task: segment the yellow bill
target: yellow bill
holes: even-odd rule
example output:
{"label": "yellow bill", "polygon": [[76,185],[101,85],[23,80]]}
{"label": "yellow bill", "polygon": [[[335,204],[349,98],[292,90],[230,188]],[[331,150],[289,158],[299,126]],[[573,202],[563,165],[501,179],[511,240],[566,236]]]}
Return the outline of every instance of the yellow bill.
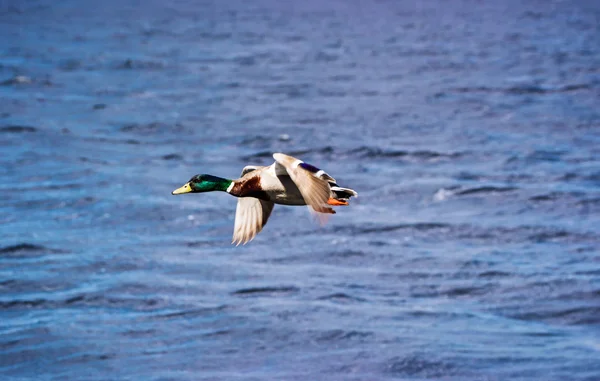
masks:
{"label": "yellow bill", "polygon": [[193,192],[189,183],[186,183],[186,184],[179,188],[173,191],[172,192],[173,195],[176,195],[188,193]]}

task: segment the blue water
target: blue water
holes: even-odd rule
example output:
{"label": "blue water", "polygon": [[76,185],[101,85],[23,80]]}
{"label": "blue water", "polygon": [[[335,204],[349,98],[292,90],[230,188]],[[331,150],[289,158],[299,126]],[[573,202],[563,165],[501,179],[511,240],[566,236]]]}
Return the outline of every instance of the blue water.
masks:
{"label": "blue water", "polygon": [[[600,380],[600,3],[596,1],[305,1],[301,2],[263,1],[3,1],[0,9],[0,379],[11,380]],[[328,171],[340,184],[356,189],[360,196],[348,207],[342,207],[324,228],[314,224],[305,208],[277,206],[267,226],[250,245],[230,246],[236,200],[225,194],[171,196],[170,192],[198,172],[234,178],[246,164],[269,165],[272,152],[287,152]]]}

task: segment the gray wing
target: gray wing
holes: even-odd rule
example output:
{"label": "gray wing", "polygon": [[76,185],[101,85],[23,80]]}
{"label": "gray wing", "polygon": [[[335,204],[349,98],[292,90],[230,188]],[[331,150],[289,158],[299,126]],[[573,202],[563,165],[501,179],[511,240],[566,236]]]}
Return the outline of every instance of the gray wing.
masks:
{"label": "gray wing", "polygon": [[304,162],[293,157],[280,153],[273,154],[276,164],[275,170],[277,174],[287,173],[298,188],[306,203],[312,211],[323,213],[332,213],[332,209],[326,206],[331,194],[330,187],[328,181],[317,176],[319,169],[308,165],[307,167],[318,171],[314,173],[299,165]]}
{"label": "gray wing", "polygon": [[264,201],[256,198],[248,197],[243,197],[238,199],[235,220],[232,244],[240,245],[240,243],[245,244],[253,239],[262,229],[265,225],[274,207],[274,203],[270,201]]}

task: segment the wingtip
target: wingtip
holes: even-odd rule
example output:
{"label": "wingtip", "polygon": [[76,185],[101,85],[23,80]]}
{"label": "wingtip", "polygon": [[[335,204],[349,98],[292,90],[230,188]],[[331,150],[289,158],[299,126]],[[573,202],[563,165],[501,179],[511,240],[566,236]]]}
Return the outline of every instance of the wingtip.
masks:
{"label": "wingtip", "polygon": [[241,239],[237,240],[234,239],[231,243],[233,245],[235,244],[236,248],[237,247],[241,244],[243,246],[252,241],[254,239],[246,240],[245,241]]}
{"label": "wingtip", "polygon": [[285,166],[291,165],[295,168],[296,167],[301,163],[303,163],[303,161],[296,158],[292,156],[282,153],[275,153],[272,155],[275,161]]}

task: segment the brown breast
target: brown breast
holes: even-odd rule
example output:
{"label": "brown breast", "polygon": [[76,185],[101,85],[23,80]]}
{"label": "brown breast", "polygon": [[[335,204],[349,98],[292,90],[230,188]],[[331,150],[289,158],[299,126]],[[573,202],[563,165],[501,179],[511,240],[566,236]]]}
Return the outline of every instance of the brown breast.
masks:
{"label": "brown breast", "polygon": [[235,183],[230,193],[231,194],[238,197],[252,197],[260,199],[266,201],[271,201],[267,193],[261,189],[260,183],[260,179],[258,176],[254,176]]}

